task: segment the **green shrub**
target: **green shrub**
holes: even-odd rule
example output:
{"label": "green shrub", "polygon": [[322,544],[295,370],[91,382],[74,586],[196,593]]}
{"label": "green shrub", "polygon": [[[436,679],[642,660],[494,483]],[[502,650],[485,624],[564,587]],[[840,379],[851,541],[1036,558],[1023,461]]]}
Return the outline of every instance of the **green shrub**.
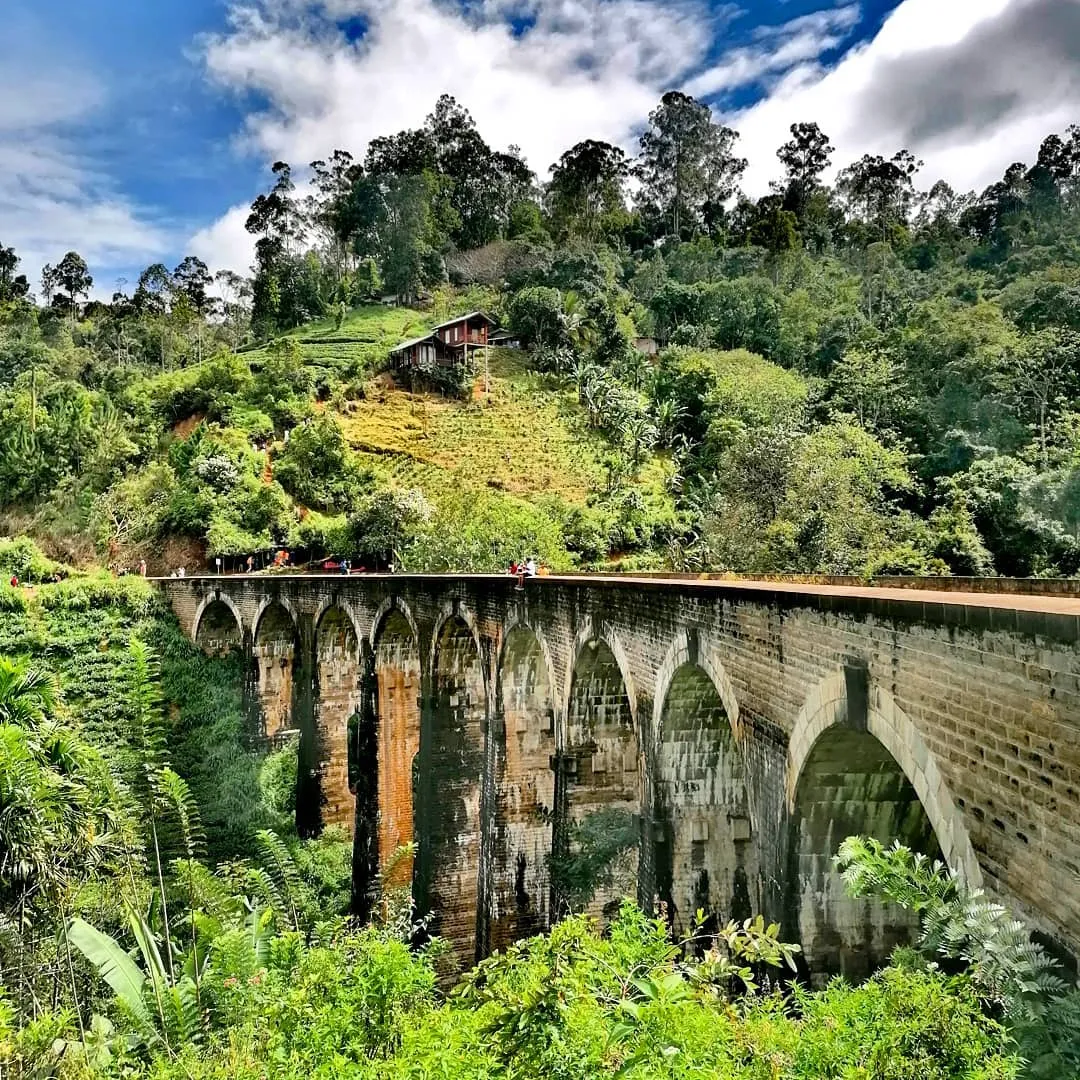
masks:
{"label": "green shrub", "polygon": [[65,569],[61,564],[47,558],[29,537],[21,537],[14,539],[0,537],[0,578],[6,583],[14,574],[22,583],[38,583],[48,581],[58,572]]}
{"label": "green shrub", "polygon": [[163,608],[163,601],[160,594],[151,583],[138,576],[113,578],[105,573],[87,577],[67,579],[63,581],[42,586],[39,592],[40,604],[46,609],[57,609],[65,611],[82,611],[113,608],[135,617],[143,617]]}
{"label": "green shrub", "polygon": [[0,612],[24,612],[27,607],[26,598],[19,589],[13,587],[6,581],[0,581]]}
{"label": "green shrub", "polygon": [[1009,1080],[1019,1075],[1018,1061],[1007,1053],[1008,1041],[1001,1026],[983,1015],[976,996],[966,981],[931,972],[889,968],[856,989],[838,980],[821,994],[796,993],[802,1013],[801,1031],[789,1076],[794,1080],[818,1080],[822,1077],[863,1076],[877,1080]]}

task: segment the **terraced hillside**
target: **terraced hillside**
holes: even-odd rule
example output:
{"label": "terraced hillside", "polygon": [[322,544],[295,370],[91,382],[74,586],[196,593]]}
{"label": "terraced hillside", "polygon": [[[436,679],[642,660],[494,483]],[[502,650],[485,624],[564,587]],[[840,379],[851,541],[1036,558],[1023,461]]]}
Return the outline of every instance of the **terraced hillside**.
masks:
{"label": "terraced hillside", "polygon": [[[381,485],[401,491],[419,490],[436,513],[431,528],[442,533],[432,565],[493,565],[499,536],[522,538],[562,569],[605,559],[609,552],[636,548],[634,519],[667,520],[675,513],[668,487],[670,464],[665,454],[650,460],[635,479],[635,505],[626,507],[610,490],[608,463],[614,447],[589,424],[572,380],[530,371],[525,352],[493,348],[477,373],[470,394],[459,400],[401,385],[383,368],[389,349],[402,340],[421,334],[448,314],[370,306],[350,312],[339,327],[330,319],[295,330],[289,337],[298,343],[303,361],[326,391],[318,408],[336,418],[360,462]],[[257,370],[266,349],[244,354]]]}
{"label": "terraced hillside", "polygon": [[[332,317],[299,328],[286,335],[300,344],[306,364],[339,376],[345,373],[358,374],[370,370],[384,360],[389,350],[400,341],[423,333],[435,320],[429,315],[412,309],[373,305],[350,310],[339,328]],[[245,359],[257,367],[265,354],[265,346],[244,353]]]}
{"label": "terraced hillside", "polygon": [[471,401],[454,401],[434,395],[409,393],[384,376],[369,386],[365,399],[348,403],[340,420],[350,443],[376,473],[431,493],[450,484],[484,487],[525,498],[541,494],[561,498],[570,503],[582,503],[604,483],[604,439],[588,429],[572,387],[553,379],[526,371],[522,354],[506,350],[492,350],[489,372],[478,374]]}

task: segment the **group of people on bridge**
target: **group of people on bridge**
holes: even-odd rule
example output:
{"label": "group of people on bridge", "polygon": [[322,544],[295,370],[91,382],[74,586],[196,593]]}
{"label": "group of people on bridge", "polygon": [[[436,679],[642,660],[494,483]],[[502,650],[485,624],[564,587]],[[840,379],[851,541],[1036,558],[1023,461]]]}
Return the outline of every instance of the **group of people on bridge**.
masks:
{"label": "group of people on bridge", "polygon": [[544,575],[548,573],[547,569],[539,564],[535,557],[530,556],[529,558],[512,562],[509,568],[509,575],[517,577],[518,583],[516,587],[519,591],[523,589],[525,579]]}

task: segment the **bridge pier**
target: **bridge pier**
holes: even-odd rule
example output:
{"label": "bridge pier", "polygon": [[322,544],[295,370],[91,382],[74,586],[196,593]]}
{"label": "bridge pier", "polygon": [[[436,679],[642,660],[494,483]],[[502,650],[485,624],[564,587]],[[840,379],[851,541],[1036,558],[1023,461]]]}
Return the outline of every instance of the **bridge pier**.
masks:
{"label": "bridge pier", "polygon": [[676,932],[688,932],[699,908],[714,922],[761,912],[803,941],[817,973],[867,971],[911,931],[898,912],[852,903],[842,895],[829,861],[847,832],[869,833],[939,854],[959,874],[1009,905],[1065,950],[1080,950],[1080,599],[859,590],[784,584],[538,578],[520,595],[507,578],[367,577],[177,578],[161,584],[189,635],[209,653],[241,650],[251,658],[248,692],[267,743],[299,737],[298,829],[313,833],[325,822],[351,820],[355,834],[353,884],[357,910],[365,912],[377,874],[402,844],[417,842],[416,864],[398,863],[387,884],[412,885],[417,910],[452,941],[464,965],[583,906],[600,918],[625,895],[663,900]]}

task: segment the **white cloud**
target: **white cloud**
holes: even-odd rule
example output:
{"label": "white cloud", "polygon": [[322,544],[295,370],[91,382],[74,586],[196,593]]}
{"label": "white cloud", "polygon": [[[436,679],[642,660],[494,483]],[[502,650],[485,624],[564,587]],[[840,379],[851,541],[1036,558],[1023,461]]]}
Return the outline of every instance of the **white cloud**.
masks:
{"label": "white cloud", "polygon": [[741,153],[751,161],[744,183],[751,194],[762,194],[779,170],[774,151],[786,140],[791,123],[816,120],[838,148],[834,162],[841,167],[867,152],[888,155],[905,146],[926,162],[919,181],[926,186],[943,177],[959,190],[980,189],[999,178],[1007,165],[1016,160],[1032,161],[1042,138],[1080,118],[1080,3],[1076,0],[904,0],[887,20],[874,40],[849,51],[831,71],[807,63],[790,71],[763,101],[726,119],[742,132]]}
{"label": "white cloud", "polygon": [[246,276],[254,260],[255,237],[246,231],[245,223],[251,209],[246,203],[231,208],[222,216],[210,225],[196,232],[188,242],[186,250],[200,258],[214,269],[228,269]]}
{"label": "white cloud", "polygon": [[[372,137],[419,125],[441,93],[449,92],[471,110],[485,138],[496,147],[518,144],[541,177],[564,150],[582,138],[608,139],[634,151],[637,135],[664,90],[677,87],[702,97],[752,85],[764,86],[764,99],[749,109],[723,117],[743,134],[738,153],[751,160],[745,183],[750,194],[762,194],[780,170],[775,154],[794,122],[815,119],[836,143],[838,167],[869,151],[888,155],[905,145],[927,162],[921,179],[927,186],[942,175],[959,188],[986,186],[1013,160],[1032,160],[1041,138],[1080,117],[1080,0],[902,0],[872,40],[851,48],[829,69],[821,57],[842,48],[859,19],[857,3],[837,3],[779,26],[760,28],[746,44],[716,53],[734,8],[719,10],[704,0],[473,0],[463,8],[459,0],[234,0],[230,28],[202,42],[208,77],[253,103],[240,142],[268,162],[281,157],[299,166],[342,146],[361,156]],[[245,268],[251,260],[252,240],[242,231],[244,208],[236,207],[195,236],[193,248],[212,264]],[[359,19],[368,29],[358,41],[348,41],[334,20]],[[530,22],[515,33],[509,20],[525,11]]]}
{"label": "white cloud", "polygon": [[705,59],[717,25],[705,5],[695,2],[663,3],[658,0],[555,0],[536,4],[534,26],[518,37],[490,4],[466,14],[432,0],[335,0],[334,13],[365,18],[369,29],[361,40],[351,44],[320,11],[306,5],[265,4],[234,9],[232,31],[206,43],[208,73],[226,87],[266,95],[269,105],[249,116],[246,137],[263,155],[307,162],[340,145],[361,153],[372,137],[419,125],[440,94],[449,92],[470,109],[486,138],[494,145],[522,144],[533,166],[544,171],[572,142],[588,137],[624,140],[655,104],[658,87],[677,82]]}
{"label": "white cloud", "polygon": [[858,21],[860,12],[857,4],[848,4],[800,17],[778,27],[764,27],[759,30],[752,45],[731,50],[723,56],[722,60],[689,80],[682,89],[694,96],[705,97],[760,81],[771,74],[786,72],[799,63],[815,60],[824,53],[840,46]]}

